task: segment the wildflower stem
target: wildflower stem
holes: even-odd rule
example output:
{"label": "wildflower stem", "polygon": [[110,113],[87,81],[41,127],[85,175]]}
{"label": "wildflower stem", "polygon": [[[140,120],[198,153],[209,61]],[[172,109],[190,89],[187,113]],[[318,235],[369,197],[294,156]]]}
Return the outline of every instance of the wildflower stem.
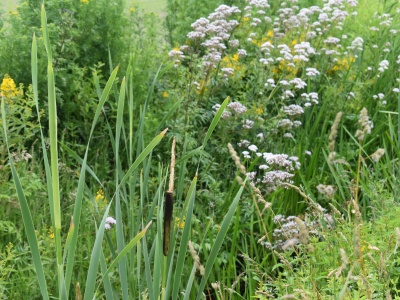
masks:
{"label": "wildflower stem", "polygon": [[363,252],[360,246],[360,236],[361,214],[359,210],[359,204],[358,206],[359,198],[358,200],[359,185],[361,168],[362,154],[362,145],[360,140],[359,151],[357,168],[356,181],[354,199],[356,218],[355,230],[355,234],[358,238],[355,246],[360,250],[355,252],[359,254],[358,261],[360,262],[363,275],[363,278],[366,283],[366,290],[368,298],[368,299],[372,299],[371,291],[368,282],[366,282],[367,275],[366,274],[365,265],[363,257]]}

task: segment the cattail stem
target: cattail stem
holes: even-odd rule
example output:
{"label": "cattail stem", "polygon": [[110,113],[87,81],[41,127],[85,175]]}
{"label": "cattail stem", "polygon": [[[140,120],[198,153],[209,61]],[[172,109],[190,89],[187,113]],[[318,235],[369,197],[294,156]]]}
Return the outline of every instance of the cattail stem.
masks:
{"label": "cattail stem", "polygon": [[164,256],[168,256],[169,246],[170,242],[171,228],[173,213],[174,181],[175,156],[175,152],[176,138],[174,137],[172,145],[171,155],[170,178],[169,184],[169,188],[166,194],[164,206],[164,210],[163,243],[163,252]]}

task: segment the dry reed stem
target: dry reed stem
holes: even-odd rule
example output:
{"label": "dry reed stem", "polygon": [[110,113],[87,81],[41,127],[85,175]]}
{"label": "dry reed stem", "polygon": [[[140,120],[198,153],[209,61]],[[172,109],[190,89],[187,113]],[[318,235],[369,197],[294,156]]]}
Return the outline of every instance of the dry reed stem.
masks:
{"label": "dry reed stem", "polygon": [[175,164],[176,160],[175,155],[176,137],[174,137],[173,140],[171,152],[171,159],[170,174],[169,187],[168,192],[172,192],[173,194],[174,188],[174,178]]}

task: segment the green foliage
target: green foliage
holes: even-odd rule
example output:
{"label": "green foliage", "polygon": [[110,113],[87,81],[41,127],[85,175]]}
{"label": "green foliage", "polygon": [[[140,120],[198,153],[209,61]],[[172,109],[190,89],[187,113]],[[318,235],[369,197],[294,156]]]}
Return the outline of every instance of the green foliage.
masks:
{"label": "green foliage", "polygon": [[[296,2],[230,1],[221,6],[220,2],[204,1],[168,0],[166,20],[140,10],[134,2],[126,12],[118,0],[58,1],[46,1],[47,17],[39,21],[39,1],[26,1],[6,21],[0,32],[0,73],[10,73],[1,89],[3,104],[2,119],[9,146],[1,148],[0,175],[0,295],[11,298],[66,298],[109,299],[201,299],[204,293],[209,299],[293,298],[350,299],[399,297],[397,246],[399,239],[398,209],[400,118],[396,115],[400,109],[399,72],[398,3],[365,1],[354,7],[355,1],[301,1]],[[164,251],[164,202],[166,192],[173,189],[174,206],[168,254]],[[171,141],[176,141],[175,175],[171,173]],[[28,87],[24,96],[23,85],[18,89],[10,77]],[[26,70],[32,58],[32,78]],[[29,51],[33,31],[32,57]]]}
{"label": "green foliage", "polygon": [[[124,2],[120,0],[112,0],[90,1],[67,0],[63,1],[46,1],[46,8],[48,12],[49,32],[52,43],[52,54],[54,61],[55,80],[57,85],[58,118],[61,125],[64,129],[64,136],[73,143],[81,143],[87,135],[87,128],[90,121],[96,96],[90,78],[92,68],[104,73],[108,76],[110,68],[105,66],[111,56],[116,64],[126,65],[127,59],[126,54],[129,50],[130,36],[127,31],[128,19],[124,11]],[[29,0],[20,3],[16,11],[9,14],[6,25],[1,28],[0,37],[0,51],[1,77],[8,73],[17,82],[27,85],[31,82],[31,75],[26,68],[30,63],[30,47],[33,32],[38,37],[39,41],[43,41],[40,23],[40,7],[43,1]],[[38,70],[40,75],[38,85],[41,104],[45,103],[44,99],[47,95],[45,82],[43,79],[46,72],[45,60],[40,60]],[[45,55],[43,44],[39,43],[38,52],[40,57]]]}
{"label": "green foliage", "polygon": [[[22,83],[18,88],[13,79],[7,73],[2,80],[0,87],[0,92],[5,101],[5,108],[7,112],[7,117],[6,121],[9,125],[9,143],[13,150],[22,150],[30,147],[34,141],[39,130],[39,126],[35,119],[35,115],[33,111],[34,103],[31,86],[29,86],[25,95]],[[1,134],[0,142],[2,146],[0,153],[0,163],[4,164],[6,157],[5,140]],[[3,120],[0,120],[0,124],[3,125]]]}
{"label": "green foliage", "polygon": [[[399,209],[398,203],[393,201],[393,196],[384,191],[385,180],[374,182],[370,181],[370,189],[380,192],[370,195],[374,216],[369,221],[358,225],[346,216],[356,219],[353,208],[349,208],[345,215],[333,214],[334,227],[328,227],[323,223],[310,231],[308,240],[305,244],[291,248],[281,253],[276,252],[279,262],[272,267],[273,272],[271,278],[260,281],[260,286],[257,291],[258,299],[269,299],[268,295],[280,299],[284,297],[301,297],[331,299],[356,299],[363,296],[368,299],[377,298],[398,297],[397,274],[397,253],[399,234],[399,223],[396,217]],[[260,280],[263,276],[260,270],[254,270]],[[310,222],[306,226],[313,226]]]}
{"label": "green foliage", "polygon": [[165,21],[166,27],[168,31],[168,41],[172,46],[183,44],[187,39],[186,35],[191,29],[190,25],[196,20],[207,15],[213,11],[217,7],[225,1],[219,1],[195,0],[167,0],[167,8],[166,6],[167,15]]}

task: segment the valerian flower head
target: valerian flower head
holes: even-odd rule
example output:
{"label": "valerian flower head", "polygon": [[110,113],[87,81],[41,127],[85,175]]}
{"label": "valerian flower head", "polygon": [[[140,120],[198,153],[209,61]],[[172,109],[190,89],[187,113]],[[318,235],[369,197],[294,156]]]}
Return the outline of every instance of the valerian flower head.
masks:
{"label": "valerian flower head", "polygon": [[116,220],[112,217],[110,216],[106,218],[105,230],[106,229],[111,229],[111,225],[115,225],[116,224]]}

